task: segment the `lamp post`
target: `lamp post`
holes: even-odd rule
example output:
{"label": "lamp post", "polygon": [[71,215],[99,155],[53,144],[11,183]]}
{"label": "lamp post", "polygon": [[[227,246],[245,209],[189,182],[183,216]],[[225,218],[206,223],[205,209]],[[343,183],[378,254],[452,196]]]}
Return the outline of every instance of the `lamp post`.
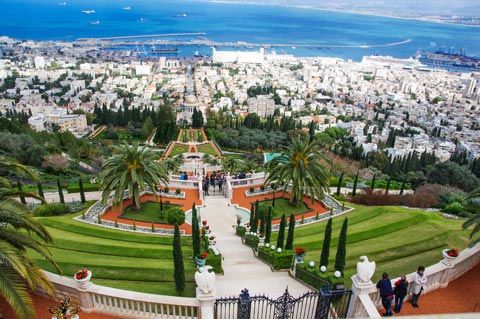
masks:
{"label": "lamp post", "polygon": [[69,315],[71,319],[80,319],[80,316],[77,314],[80,309],[79,307],[75,306],[70,302],[70,298],[66,298],[61,300],[61,304],[59,305],[53,305],[48,308],[49,312],[53,315],[51,319],[67,319]]}

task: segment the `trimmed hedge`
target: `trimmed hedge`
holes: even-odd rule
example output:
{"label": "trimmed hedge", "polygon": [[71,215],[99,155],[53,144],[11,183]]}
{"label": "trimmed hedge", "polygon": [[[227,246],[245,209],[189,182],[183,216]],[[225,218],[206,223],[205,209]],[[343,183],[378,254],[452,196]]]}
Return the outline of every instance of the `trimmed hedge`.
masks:
{"label": "trimmed hedge", "polygon": [[326,273],[322,273],[320,270],[315,267],[309,267],[308,264],[297,264],[296,266],[295,277],[302,282],[307,285],[313,288],[318,290],[325,284],[331,284],[331,279]]}
{"label": "trimmed hedge", "polygon": [[70,208],[68,205],[59,203],[51,203],[49,204],[44,204],[37,206],[33,209],[33,215],[37,217],[42,216],[40,217],[49,216],[55,216],[62,215],[70,213]]}
{"label": "trimmed hedge", "polygon": [[274,270],[286,269],[290,269],[292,265],[294,257],[294,252],[290,250],[280,252],[279,254],[275,249],[274,251],[269,248],[263,247],[258,247],[258,257],[265,262],[271,265]]}
{"label": "trimmed hedge", "polygon": [[[100,188],[100,184],[97,184],[83,183],[83,188],[85,192],[96,191],[98,191]],[[78,183],[74,184],[72,184],[68,185],[67,189],[68,193],[76,193],[80,192],[80,188]]]}
{"label": "trimmed hedge", "polygon": [[236,234],[237,236],[241,236],[241,237],[245,236],[246,229],[244,228],[246,227],[241,226],[237,226],[236,229]]}
{"label": "trimmed hedge", "polygon": [[246,234],[248,235],[245,235],[245,241],[244,243],[248,246],[252,248],[257,248],[259,242],[259,238],[256,236],[250,234]]}

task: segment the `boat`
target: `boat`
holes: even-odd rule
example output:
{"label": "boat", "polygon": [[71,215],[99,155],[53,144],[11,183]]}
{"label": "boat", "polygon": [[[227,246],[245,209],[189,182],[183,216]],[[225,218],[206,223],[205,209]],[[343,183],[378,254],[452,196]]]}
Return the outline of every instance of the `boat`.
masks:
{"label": "boat", "polygon": [[468,71],[466,72],[476,71],[476,72],[480,71],[480,57],[474,56],[467,56],[463,49],[459,52],[455,52],[450,49],[447,53],[443,47],[439,50],[434,52],[426,52],[420,51],[416,53],[415,58],[421,63],[431,67],[441,68],[454,71]]}
{"label": "boat", "polygon": [[94,14],[95,12],[95,10],[83,10],[80,12],[87,14]]}
{"label": "boat", "polygon": [[60,2],[62,3],[58,3],[58,6],[65,6],[68,4],[65,2]]}
{"label": "boat", "polygon": [[126,6],[121,9],[125,10],[131,10],[131,7],[130,6]]}
{"label": "boat", "polygon": [[92,21],[88,23],[91,25],[96,25],[100,24],[100,21],[96,20],[97,21]]}
{"label": "boat", "polygon": [[177,13],[179,14],[174,14],[174,17],[183,18],[183,17],[187,17],[187,14],[185,13]]}

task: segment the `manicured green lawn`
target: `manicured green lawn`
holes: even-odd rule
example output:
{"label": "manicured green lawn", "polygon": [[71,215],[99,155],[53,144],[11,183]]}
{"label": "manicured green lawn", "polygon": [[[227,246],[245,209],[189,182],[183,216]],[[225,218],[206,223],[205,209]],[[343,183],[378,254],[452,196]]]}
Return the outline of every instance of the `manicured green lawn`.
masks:
{"label": "manicured green lawn", "polygon": [[128,219],[148,222],[163,223],[168,223],[165,217],[165,213],[169,208],[177,206],[178,208],[178,205],[165,204],[165,199],[163,199],[163,214],[160,213],[160,203],[151,201],[142,204],[142,208],[139,210],[134,210],[132,206],[127,207],[124,212],[121,216]]}
{"label": "manicured green lawn", "polygon": [[218,155],[215,150],[211,144],[204,144],[206,145],[202,145],[198,146],[198,151],[204,153],[217,157],[215,156],[219,156]]}
{"label": "manicured green lawn", "polygon": [[187,152],[188,150],[189,149],[185,146],[180,145],[176,144],[175,144],[172,150],[169,155],[171,157],[173,157],[179,154],[182,154]]}
{"label": "manicured green lawn", "polygon": [[[333,219],[333,227],[329,258],[327,269],[333,273],[339,233],[344,218],[348,216],[347,255],[345,273],[346,282],[350,284],[350,277],[356,273],[356,264],[360,261],[359,257],[365,255],[371,260],[376,261],[376,271],[372,281],[377,282],[384,271],[388,272],[391,278],[396,277],[403,273],[414,272],[419,265],[429,266],[442,260],[441,249],[456,247],[460,249],[467,248],[469,241],[469,230],[464,231],[461,226],[463,221],[443,219],[439,214],[407,209],[396,207],[370,207],[347,204],[357,209],[347,214]],[[294,246],[305,247],[307,252],[305,262],[314,261],[318,268],[322,247],[326,220],[318,223],[295,228],[295,235]],[[276,245],[277,233],[273,233],[271,242]]]}
{"label": "manicured green lawn", "polygon": [[[66,216],[50,218],[39,218],[56,242],[49,248],[65,276],[72,276],[78,269],[87,268],[93,272],[92,281],[97,284],[123,289],[151,293],[170,295],[176,295],[173,274],[172,237],[134,233],[99,227],[74,221],[72,217],[79,214],[71,214]],[[191,237],[183,237],[182,246],[186,277],[186,289],[183,296],[195,296],[194,272],[196,268],[192,258]],[[34,251],[29,251],[28,254],[34,259],[36,264],[48,271],[55,272],[53,267]]]}
{"label": "manicured green lawn", "polygon": [[[274,211],[273,219],[280,218],[284,213],[288,218],[292,214],[302,214],[311,210],[304,204],[300,205],[299,207],[293,206],[289,203],[289,199],[281,197],[275,198],[275,206],[273,207]],[[273,200],[269,199],[264,201],[259,201],[259,206],[272,206],[272,201]],[[276,192],[279,193],[275,196],[281,196],[280,192]]]}

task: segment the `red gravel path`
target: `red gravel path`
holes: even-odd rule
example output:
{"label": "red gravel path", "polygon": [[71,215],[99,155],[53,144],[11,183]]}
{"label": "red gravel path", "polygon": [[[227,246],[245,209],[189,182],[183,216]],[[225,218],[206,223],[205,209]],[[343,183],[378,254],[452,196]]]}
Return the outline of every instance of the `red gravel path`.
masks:
{"label": "red gravel path", "polygon": [[413,308],[409,300],[405,303],[400,314],[395,314],[395,316],[410,315],[442,314],[449,313],[469,313],[473,312],[480,313],[480,264],[477,264],[474,268],[456,280],[450,283],[446,288],[438,289],[432,292],[419,296],[419,308]]}

